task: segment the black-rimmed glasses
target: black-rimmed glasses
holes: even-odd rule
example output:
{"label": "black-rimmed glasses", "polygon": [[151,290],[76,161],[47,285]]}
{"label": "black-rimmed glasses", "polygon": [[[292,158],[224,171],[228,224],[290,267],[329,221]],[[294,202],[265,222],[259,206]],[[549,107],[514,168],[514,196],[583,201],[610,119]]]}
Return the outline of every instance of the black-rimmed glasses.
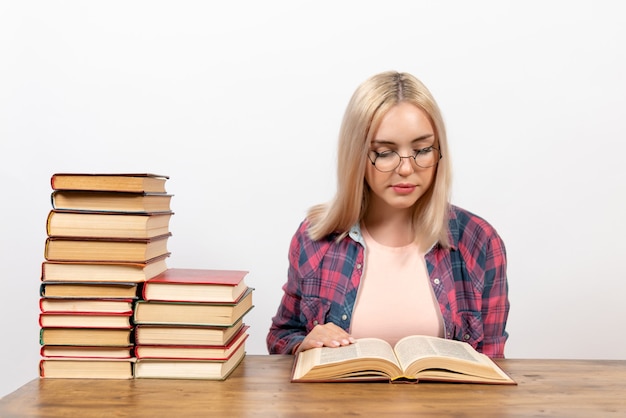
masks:
{"label": "black-rimmed glasses", "polygon": [[436,165],[442,156],[438,148],[431,146],[414,151],[414,155],[405,156],[401,156],[395,151],[391,150],[383,151],[384,152],[371,151],[368,156],[372,164],[378,170],[382,172],[389,172],[395,170],[401,163],[403,158],[412,158],[417,166],[423,168],[428,168]]}

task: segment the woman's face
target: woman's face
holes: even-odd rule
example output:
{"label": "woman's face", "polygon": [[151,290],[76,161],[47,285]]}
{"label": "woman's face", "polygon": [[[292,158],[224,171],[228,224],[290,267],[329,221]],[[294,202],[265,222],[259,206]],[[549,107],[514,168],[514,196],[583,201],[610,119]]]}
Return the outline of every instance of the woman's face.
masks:
{"label": "woman's face", "polygon": [[401,102],[390,109],[384,116],[376,132],[370,145],[370,161],[375,160],[378,166],[384,167],[385,163],[397,158],[391,151],[395,152],[402,157],[398,166],[387,172],[381,172],[372,164],[368,162],[365,174],[365,179],[372,192],[370,209],[377,211],[388,211],[405,210],[411,208],[425,193],[432,184],[437,165],[427,168],[418,167],[413,157],[419,153],[418,162],[424,156],[438,151],[428,148],[435,145],[435,139],[434,130],[426,114],[419,108],[412,104],[405,102]]}

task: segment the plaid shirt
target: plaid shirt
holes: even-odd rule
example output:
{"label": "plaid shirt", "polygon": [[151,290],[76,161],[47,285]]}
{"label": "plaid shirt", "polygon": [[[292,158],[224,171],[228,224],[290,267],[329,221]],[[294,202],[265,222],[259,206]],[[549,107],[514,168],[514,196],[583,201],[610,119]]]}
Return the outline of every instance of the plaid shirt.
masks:
{"label": "plaid shirt", "polygon": [[[450,250],[435,244],[425,256],[431,284],[443,315],[445,338],[466,341],[479,351],[491,357],[504,357],[504,348],[508,335],[505,329],[509,308],[505,246],[495,229],[483,219],[461,208],[451,206],[449,225]],[[311,240],[306,232],[309,223],[304,220],[292,239],[289,251],[288,281],[283,287],[284,294],[267,336],[267,346],[270,354],[290,354],[293,350],[316,325],[332,322],[349,332],[353,310],[364,264],[364,247],[359,227],[355,225],[344,239],[337,241],[335,234],[316,241]]]}

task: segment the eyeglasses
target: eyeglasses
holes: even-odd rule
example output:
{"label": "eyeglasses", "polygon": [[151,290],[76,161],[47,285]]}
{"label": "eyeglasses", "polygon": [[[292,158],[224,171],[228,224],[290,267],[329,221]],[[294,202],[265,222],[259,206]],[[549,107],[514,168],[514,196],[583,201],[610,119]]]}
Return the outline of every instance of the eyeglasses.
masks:
{"label": "eyeglasses", "polygon": [[438,148],[430,146],[415,151],[413,155],[407,156],[401,156],[395,151],[390,150],[381,152],[371,151],[368,157],[377,170],[381,172],[390,172],[396,170],[401,164],[403,158],[412,158],[418,167],[424,168],[428,168],[436,165],[442,156]]}

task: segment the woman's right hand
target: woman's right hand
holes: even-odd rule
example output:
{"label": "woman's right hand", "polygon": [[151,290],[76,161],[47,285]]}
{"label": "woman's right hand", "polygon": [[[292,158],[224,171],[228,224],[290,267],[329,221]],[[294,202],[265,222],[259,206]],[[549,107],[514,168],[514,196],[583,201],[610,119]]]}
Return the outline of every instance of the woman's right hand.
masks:
{"label": "woman's right hand", "polygon": [[296,350],[294,354],[298,352],[318,347],[335,347],[346,346],[357,341],[342,328],[332,323],[328,323],[321,325],[316,325],[305,338]]}

